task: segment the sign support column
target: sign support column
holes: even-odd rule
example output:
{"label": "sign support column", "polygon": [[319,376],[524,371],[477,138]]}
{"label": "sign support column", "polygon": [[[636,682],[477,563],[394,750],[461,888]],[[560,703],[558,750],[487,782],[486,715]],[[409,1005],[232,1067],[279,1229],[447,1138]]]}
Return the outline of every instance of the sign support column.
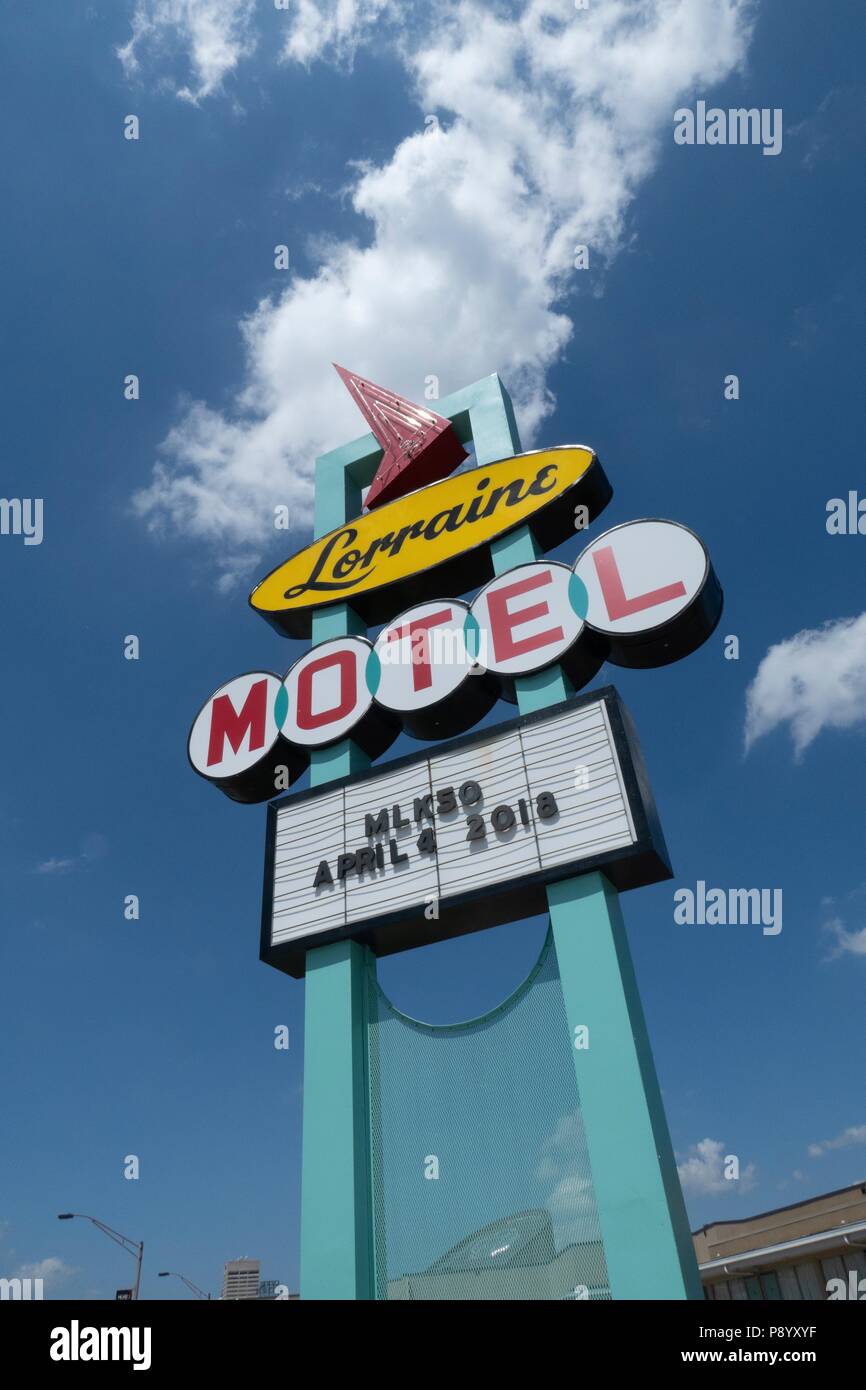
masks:
{"label": "sign support column", "polygon": [[589,1028],[589,1046],[573,1053],[611,1291],[613,1299],[679,1299],[704,1297],[617,892],[602,874],[595,872],[552,884],[546,891],[571,1038],[580,1024]]}
{"label": "sign support column", "polygon": [[[302,1151],[301,1298],[371,1299],[375,1297],[374,1242],[369,1146],[365,998],[364,977],[371,964],[368,948],[349,941],[308,951],[306,960],[304,1098]],[[318,458],[315,473],[314,532],[319,538],[361,512],[361,491],[371,483],[383,450],[371,432]],[[511,401],[497,375],[491,375],[438,403],[438,410],[451,421],[461,442],[484,439],[485,459],[507,457],[520,449]],[[364,769],[369,761],[351,739],[312,752],[310,784],[317,786]],[[339,603],[313,616],[312,642],[367,630],[351,606]]]}
{"label": "sign support column", "polygon": [[[301,1298],[364,1300],[375,1298],[373,1222],[368,1128],[366,978],[370,954],[367,947],[349,940],[309,950],[306,955],[301,1223]],[[361,511],[361,489],[348,473],[341,457],[347,450],[337,450],[317,461],[314,533],[319,537]],[[329,747],[312,750],[310,776],[313,787],[363,770],[370,761],[354,741],[347,739]],[[313,618],[313,642],[366,631],[365,625],[347,604],[330,606]]]}
{"label": "sign support column", "polygon": [[[547,889],[551,924],[571,1038],[579,1025],[589,1026],[589,1049],[572,1049],[612,1298],[645,1299],[650,1291],[658,1299],[701,1299],[703,1293],[617,892],[602,874],[595,873],[556,883]],[[566,698],[573,690],[561,667],[555,666],[515,681],[520,714],[531,713]],[[473,436],[478,464],[502,457],[503,446],[518,454],[521,446],[510,402],[498,420],[492,411],[481,432]],[[496,574],[539,558],[539,550],[528,527],[522,527],[490,545]]]}

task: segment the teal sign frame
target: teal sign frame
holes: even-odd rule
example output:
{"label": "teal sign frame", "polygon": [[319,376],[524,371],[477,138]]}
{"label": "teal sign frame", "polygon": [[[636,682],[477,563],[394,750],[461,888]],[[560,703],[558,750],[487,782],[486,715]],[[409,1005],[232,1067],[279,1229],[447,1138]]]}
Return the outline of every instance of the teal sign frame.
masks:
{"label": "teal sign frame", "polygon": [[[601,872],[592,872],[548,885],[546,894],[569,1029],[588,1026],[592,1048],[572,1049],[612,1299],[701,1299],[703,1293],[617,892]],[[375,957],[362,943],[346,940],[308,950],[306,960],[301,1235],[301,1298],[368,1300],[376,1297],[365,974],[375,968]],[[477,465],[522,452],[512,402],[495,373],[435,403],[437,412],[451,421],[462,444],[473,443]],[[361,513],[363,489],[371,483],[383,451],[373,435],[368,433],[316,460],[314,531],[318,538]],[[529,714],[565,700],[574,692],[560,666],[516,680],[519,713]],[[311,786],[321,787],[364,770],[370,762],[351,739],[312,753]],[[539,551],[527,526],[490,543],[495,573],[539,559]],[[313,643],[367,630],[349,604],[334,604],[313,615]]]}

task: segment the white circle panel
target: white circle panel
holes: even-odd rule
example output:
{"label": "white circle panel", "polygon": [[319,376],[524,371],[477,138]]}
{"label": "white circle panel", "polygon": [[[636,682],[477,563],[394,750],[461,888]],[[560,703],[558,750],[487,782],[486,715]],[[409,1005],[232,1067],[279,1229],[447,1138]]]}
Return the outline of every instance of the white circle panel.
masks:
{"label": "white circle panel", "polygon": [[326,641],[314,647],[290,668],[284,682],[288,697],[288,711],[283,730],[286,737],[302,747],[324,746],[345,737],[370,709],[373,699],[367,680],[367,667],[371,653],[371,644],[364,638],[349,636]]}
{"label": "white circle panel", "polygon": [[519,566],[496,578],[479,593],[471,605],[471,614],[478,624],[479,660],[489,671],[508,676],[530,673],[553,663],[579,639],[584,623],[575,602],[575,585],[571,568],[554,562],[539,562]]}
{"label": "white circle panel", "polygon": [[253,672],[236,677],[222,686],[211,696],[197,716],[189,736],[188,749],[190,760],[197,771],[206,777],[218,780],[233,778],[254,766],[271,749],[280,732],[276,720],[277,703],[282,684],[280,678],[272,673]]}
{"label": "white circle panel", "polygon": [[578,557],[573,570],[586,588],[588,597],[587,624],[602,633],[637,634],[650,631],[670,621],[690,605],[703,588],[709,569],[707,553],[701,541],[687,527],[661,520],[642,520],[617,527],[597,538]]}
{"label": "white circle panel", "polygon": [[383,628],[373,647],[380,666],[376,700],[393,711],[411,711],[423,709],[435,704],[452,694],[469,674],[474,664],[466,643],[465,626],[469,610],[467,605],[458,600],[437,600],[409,609]]}

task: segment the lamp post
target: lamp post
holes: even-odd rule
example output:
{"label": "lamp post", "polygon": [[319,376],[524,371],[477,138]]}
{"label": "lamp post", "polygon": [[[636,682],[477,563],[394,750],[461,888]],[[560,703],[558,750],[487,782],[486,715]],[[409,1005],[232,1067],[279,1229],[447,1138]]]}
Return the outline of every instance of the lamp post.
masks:
{"label": "lamp post", "polygon": [[85,1214],[68,1212],[57,1215],[59,1220],[68,1220],[76,1218],[88,1220],[136,1258],[136,1274],[132,1297],[136,1302],[139,1297],[144,1241],[137,1242],[123,1235],[98,1219]]}
{"label": "lamp post", "polygon": [[184,1275],[180,1273],[172,1271],[163,1271],[158,1273],[158,1277],[178,1277],[193,1293],[198,1299],[211,1301],[211,1294],[202,1290]]}

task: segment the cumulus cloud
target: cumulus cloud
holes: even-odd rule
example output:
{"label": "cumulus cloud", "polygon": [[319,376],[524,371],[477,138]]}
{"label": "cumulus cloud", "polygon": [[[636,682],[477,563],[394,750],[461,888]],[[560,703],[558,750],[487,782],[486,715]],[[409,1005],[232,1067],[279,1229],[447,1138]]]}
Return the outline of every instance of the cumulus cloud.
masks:
{"label": "cumulus cloud", "polygon": [[747,752],[757,740],[781,725],[789,726],[797,758],[825,728],[847,729],[866,722],[866,616],[865,612],[858,617],[830,621],[817,629],[807,629],[768,649],[747,692],[746,704],[745,744]]}
{"label": "cumulus cloud", "polygon": [[866,957],[866,927],[851,931],[846,926],[844,920],[838,917],[831,917],[823,924],[826,931],[830,933],[833,938],[833,944],[830,952],[829,959],[836,959],[842,956],[849,955]]}
{"label": "cumulus cloud", "polygon": [[756,1166],[752,1163],[741,1169],[739,1179],[725,1178],[725,1145],[720,1141],[706,1138],[690,1147],[686,1156],[678,1165],[678,1172],[683,1190],[696,1195],[711,1195],[728,1194],[735,1191],[743,1195],[755,1186]]}
{"label": "cumulus cloud", "polygon": [[36,867],[35,873],[42,875],[63,875],[91,865],[106,855],[108,848],[108,843],[102,835],[93,833],[86,836],[82,843],[80,852],[76,855],[50,858],[39,863]]}
{"label": "cumulus cloud", "polygon": [[370,30],[394,8],[390,0],[290,0],[291,17],[283,54],[286,59],[308,65],[326,54],[338,62],[350,65],[359,45],[369,37]]}
{"label": "cumulus cloud", "polygon": [[827,960],[834,960],[846,955],[866,957],[866,926],[850,931],[847,925],[847,916],[853,910],[862,920],[864,898],[866,898],[866,883],[860,885],[847,895],[841,902],[833,897],[826,897],[822,903],[823,914],[822,929],[830,936],[832,943]]}
{"label": "cumulus cloud", "polygon": [[423,398],[425,377],[438,375],[442,394],[498,369],[515,399],[525,447],[554,405],[546,379],[575,329],[563,300],[575,287],[574,247],[588,244],[595,269],[610,261],[626,240],[628,207],[658,161],[661,141],[672,139],[672,111],[696,87],[703,93],[742,64],[750,38],[752,0],[610,0],[582,12],[548,0],[493,7],[468,0],[438,0],[413,10],[401,29],[399,6],[388,6],[391,27],[371,22],[384,7],[374,0],[314,5],[300,3],[288,33],[285,55],[292,62],[344,59],[347,46],[388,32],[419,106],[418,130],[406,136],[383,164],[352,165],[350,200],[359,220],[358,238],[328,243],[313,274],[295,279],[282,295],[263,300],[242,323],[247,372],[230,408],[220,411],[202,401],[188,404],[164,445],[150,484],[134,502],[147,525],[233,546],[235,554],[259,547],[272,524],[274,504],[289,503],[297,529],[309,524],[315,454],[363,432],[360,419],[329,363],[334,359],[415,399]]}
{"label": "cumulus cloud", "polygon": [[67,1265],[60,1257],[47,1257],[37,1262],[22,1264],[15,1272],[14,1278],[43,1279],[46,1290],[56,1288],[78,1272],[78,1268]]}
{"label": "cumulus cloud", "polygon": [[820,1157],[827,1152],[844,1148],[854,1145],[866,1144],[866,1124],[862,1125],[849,1127],[834,1138],[811,1144],[807,1147],[809,1156],[815,1158]]}
{"label": "cumulus cloud", "polygon": [[590,1178],[570,1174],[560,1180],[546,1200],[545,1205],[550,1215],[553,1228],[555,1245],[560,1251],[571,1245],[600,1240],[601,1234],[592,1182]]}
{"label": "cumulus cloud", "polygon": [[136,0],[129,41],[116,50],[127,76],[138,75],[144,54],[150,60],[163,61],[177,44],[187,53],[190,72],[188,81],[173,88],[180,99],[195,104],[221,90],[224,78],[256,47],[252,22],[255,0]]}
{"label": "cumulus cloud", "polygon": [[40,862],[37,866],[36,872],[45,875],[64,874],[70,872],[77,867],[79,862],[77,858],[67,857],[52,857],[47,860]]}
{"label": "cumulus cloud", "polygon": [[554,1129],[542,1142],[535,1176],[540,1183],[552,1185],[544,1204],[551,1216],[557,1248],[561,1250],[572,1244],[600,1239],[600,1231],[582,1117],[579,1109],[560,1116]]}
{"label": "cumulus cloud", "polygon": [[560,1116],[552,1132],[542,1140],[536,1171],[536,1179],[541,1182],[558,1182],[571,1171],[576,1157],[581,1160],[587,1158],[586,1141],[581,1112],[576,1110]]}

